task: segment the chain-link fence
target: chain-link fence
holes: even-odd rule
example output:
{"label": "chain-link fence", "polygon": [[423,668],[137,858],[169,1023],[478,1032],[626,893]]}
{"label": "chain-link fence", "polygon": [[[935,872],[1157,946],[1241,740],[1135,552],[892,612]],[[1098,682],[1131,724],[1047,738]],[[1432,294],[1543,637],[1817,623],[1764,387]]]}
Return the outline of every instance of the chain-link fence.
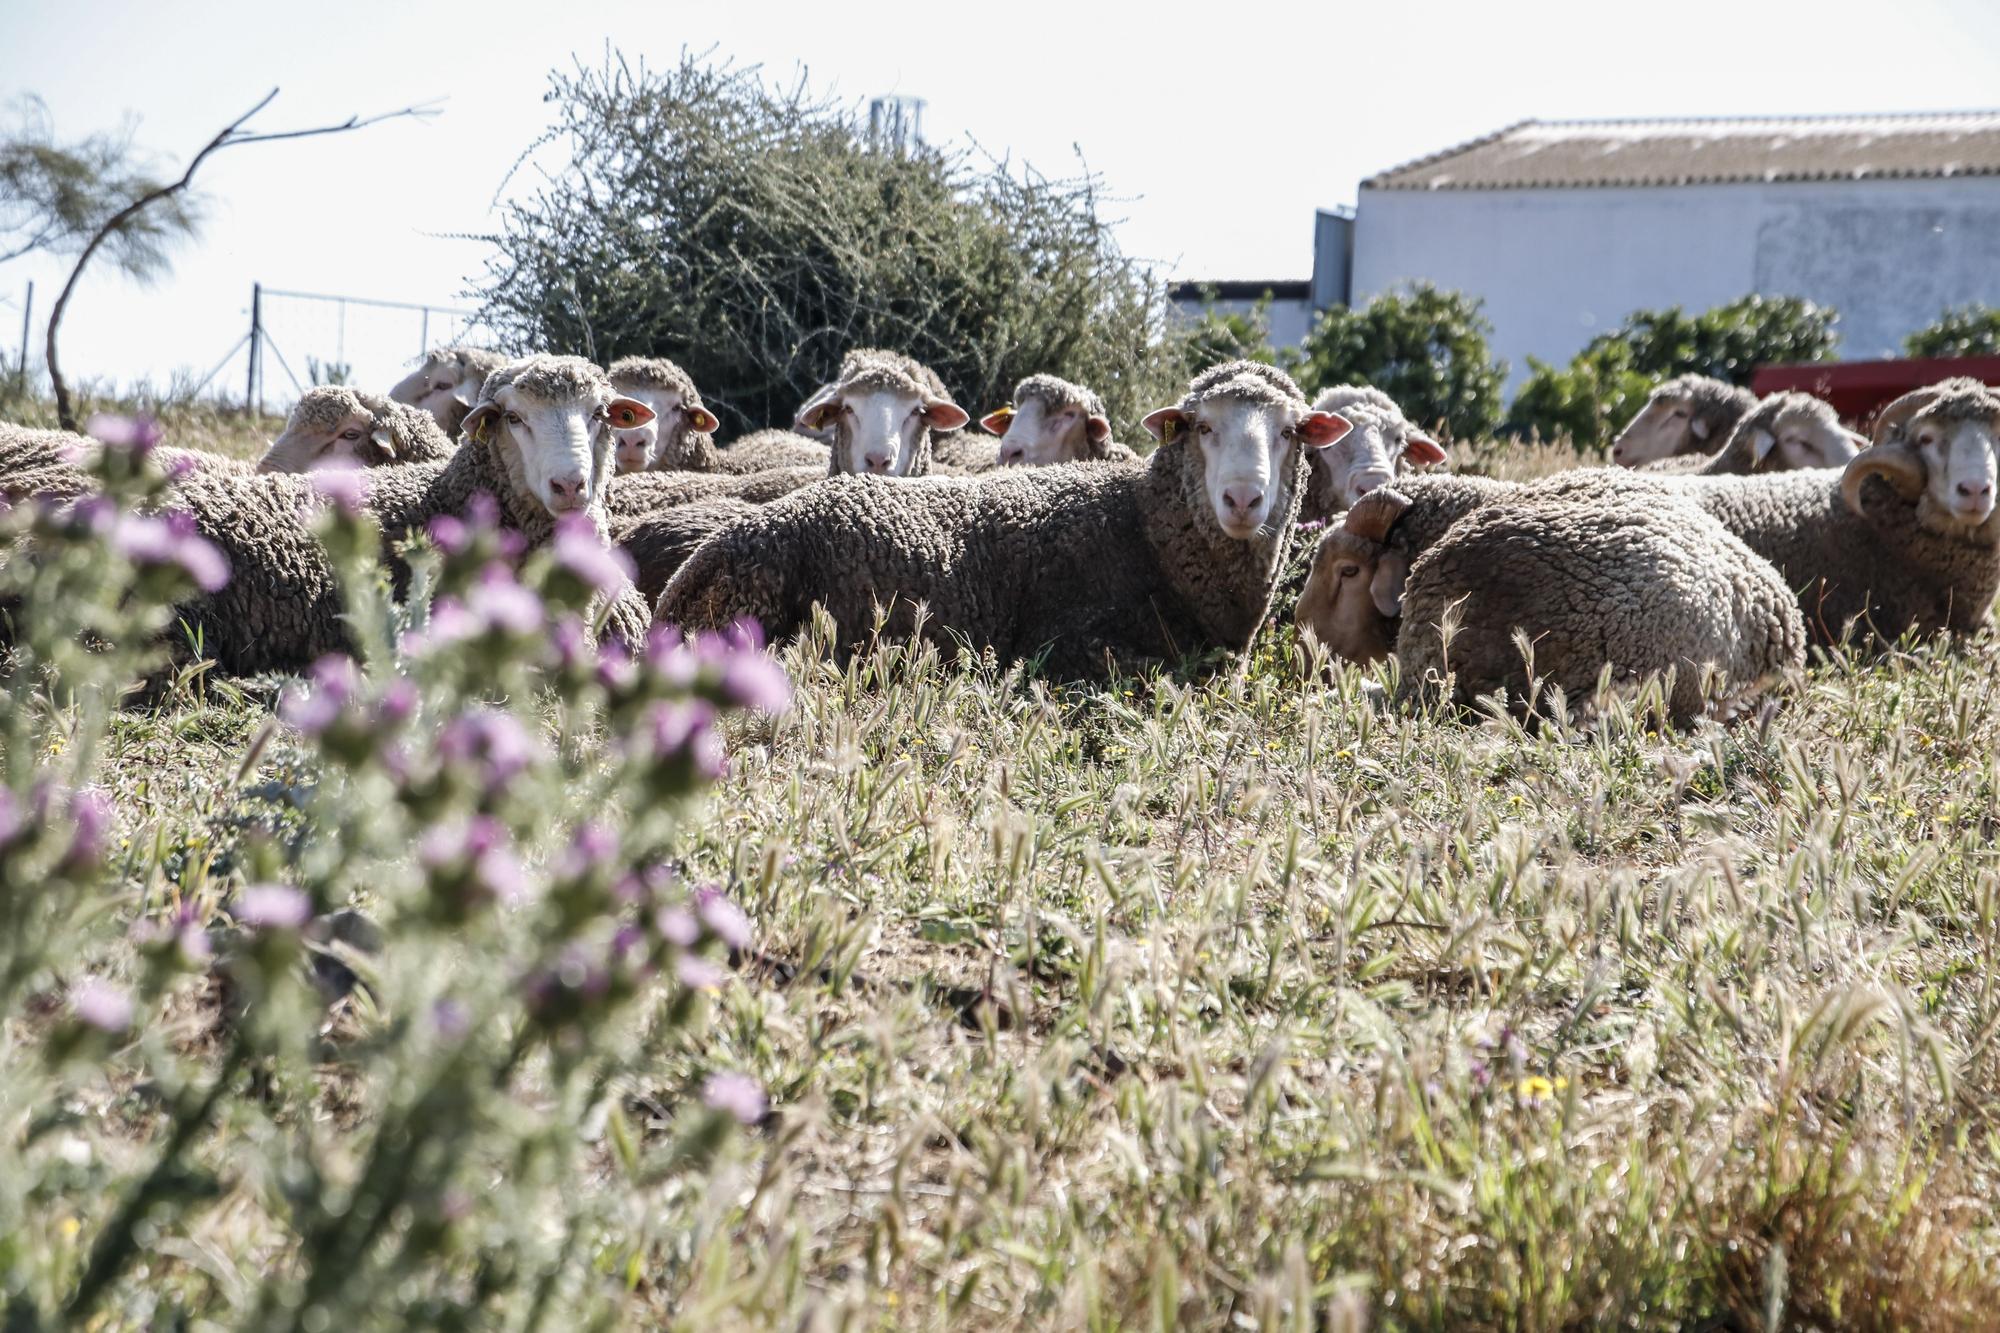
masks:
{"label": "chain-link fence", "polygon": [[267,406],[284,406],[315,383],[347,383],[382,392],[395,383],[431,347],[459,342],[490,343],[493,335],[478,326],[471,311],[436,305],[273,289],[259,285],[253,289],[251,329],[227,360],[243,375],[245,399]]}

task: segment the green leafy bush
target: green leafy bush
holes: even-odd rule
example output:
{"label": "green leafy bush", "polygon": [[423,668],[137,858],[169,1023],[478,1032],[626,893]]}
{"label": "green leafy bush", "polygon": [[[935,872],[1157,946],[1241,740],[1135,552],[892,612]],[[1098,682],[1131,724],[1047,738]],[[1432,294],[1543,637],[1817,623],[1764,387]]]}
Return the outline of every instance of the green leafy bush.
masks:
{"label": "green leafy bush", "polygon": [[1491,332],[1478,300],[1418,282],[1408,292],[1383,294],[1363,308],[1334,307],[1324,312],[1298,351],[1284,361],[1309,394],[1338,383],[1364,383],[1386,391],[1419,424],[1435,427],[1440,423],[1455,437],[1476,439],[1491,433],[1501,420],[1501,393],[1507,367],[1492,360],[1487,343]]}
{"label": "green leafy bush", "polygon": [[1935,322],[1905,339],[1904,350],[1909,357],[1936,358],[2000,355],[2000,308],[1971,304],[1960,308],[1947,308]]}
{"label": "green leafy bush", "polygon": [[1646,400],[1655,380],[1633,369],[1631,348],[1623,342],[1597,339],[1563,368],[1530,357],[1530,374],[1511,404],[1503,429],[1508,434],[1551,441],[1566,439],[1581,447],[1603,449]]}

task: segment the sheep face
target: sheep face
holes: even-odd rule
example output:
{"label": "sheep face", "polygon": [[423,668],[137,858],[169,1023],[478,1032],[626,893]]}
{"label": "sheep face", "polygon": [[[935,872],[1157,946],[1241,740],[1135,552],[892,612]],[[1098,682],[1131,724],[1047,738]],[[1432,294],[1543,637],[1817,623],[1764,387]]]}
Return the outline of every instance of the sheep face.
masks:
{"label": "sheep face", "polygon": [[831,431],[835,471],[897,477],[910,475],[925,431],[954,431],[967,423],[969,415],[950,401],[910,389],[833,385],[800,409],[796,424],[802,432]]}
{"label": "sheep face", "polygon": [[1100,445],[1110,437],[1111,429],[1107,417],[1091,414],[1081,403],[1058,404],[1032,396],[1023,398],[1016,406],[1001,409],[980,420],[982,428],[1001,437],[998,462],[1002,466],[1044,466],[1085,460],[1094,456],[1093,445]]}
{"label": "sheep face", "polygon": [[429,411],[446,431],[456,430],[471,407],[478,401],[483,378],[476,370],[460,364],[455,358],[428,356],[422,365],[390,390],[390,399]]}
{"label": "sheep face", "polygon": [[1299,403],[1280,404],[1268,398],[1211,394],[1198,399],[1194,408],[1162,408],[1145,418],[1146,429],[1165,444],[1185,435],[1200,454],[1205,489],[1217,524],[1228,537],[1245,541],[1258,533],[1288,494],[1293,447],[1322,450],[1349,433],[1353,424],[1339,414],[1314,411]]}
{"label": "sheep face", "polygon": [[295,473],[330,467],[366,467],[394,461],[398,453],[391,431],[349,390],[329,386],[310,390],[292,410],[285,431],[273,441],[256,465],[256,471]]}
{"label": "sheep face", "polygon": [[633,399],[616,395],[603,383],[572,396],[545,399],[512,382],[502,384],[464,420],[466,438],[496,450],[515,486],[554,516],[585,510],[600,503],[610,475],[614,434],[653,419],[653,408]]}
{"label": "sheep face", "polygon": [[1947,516],[1952,524],[1970,528],[1984,524],[1994,513],[1996,472],[1995,416],[1956,417],[1939,414],[1919,417],[1908,427],[1908,446],[1924,464],[1927,497],[1933,510]]}
{"label": "sheep face", "polygon": [[1611,449],[1611,460],[1622,466],[1635,468],[1652,461],[1676,456],[1710,446],[1711,429],[1708,422],[1697,417],[1692,400],[1677,394],[1656,392],[1614,440]]}
{"label": "sheep face", "polygon": [[1344,528],[1333,528],[1322,539],[1295,611],[1295,621],[1302,630],[1309,630],[1333,656],[1364,665],[1388,657],[1393,650],[1404,567],[1400,556],[1385,546]]}
{"label": "sheep face", "polygon": [[671,389],[640,386],[613,380],[614,390],[649,407],[655,415],[640,425],[615,429],[615,462],[619,474],[655,469],[676,470],[686,466],[686,436],[691,432],[712,432],[718,428],[717,419],[702,406],[685,404],[681,392]]}
{"label": "sheep face", "polygon": [[1783,411],[1769,427],[1756,427],[1749,436],[1753,471],[1761,472],[1844,466],[1868,440],[1842,428],[1824,405]]}
{"label": "sheep face", "polygon": [[1353,429],[1329,447],[1309,452],[1308,458],[1341,509],[1350,507],[1366,494],[1391,483],[1403,466],[1440,464],[1447,458],[1442,446],[1407,423],[1374,410],[1366,402],[1358,402],[1343,412],[1353,423]]}

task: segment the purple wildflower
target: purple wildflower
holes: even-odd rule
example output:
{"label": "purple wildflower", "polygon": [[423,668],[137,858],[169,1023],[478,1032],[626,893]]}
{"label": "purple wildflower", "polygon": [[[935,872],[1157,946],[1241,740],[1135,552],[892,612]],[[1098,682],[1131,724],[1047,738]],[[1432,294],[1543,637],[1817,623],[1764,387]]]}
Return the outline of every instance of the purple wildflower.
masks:
{"label": "purple wildflower", "polygon": [[490,628],[523,636],[538,634],[543,628],[543,605],[536,595],[519,584],[505,565],[495,562],[487,565],[466,599],[467,609]]}
{"label": "purple wildflower", "polygon": [[692,954],[682,954],[676,961],[676,971],[680,983],[692,990],[714,990],[721,986],[726,976],[725,972],[713,962]]}
{"label": "purple wildflower", "polygon": [[418,692],[414,684],[406,677],[396,677],[385,685],[376,702],[376,713],[379,720],[387,726],[399,726],[405,723],[414,715],[418,702]]}
{"label": "purple wildflower", "polygon": [[163,438],[163,432],[155,420],[144,414],[131,417],[108,413],[99,413],[92,416],[86,421],[86,433],[109,446],[128,449],[142,456],[151,452]]}
{"label": "purple wildflower", "polygon": [[347,517],[359,516],[365,505],[370,487],[367,471],[354,464],[344,462],[339,465],[320,467],[311,472],[310,484],[317,493],[334,504]]}
{"label": "purple wildflower", "polygon": [[724,662],[721,683],[724,694],[733,703],[773,717],[781,715],[789,709],[793,695],[789,679],[773,660],[759,652],[739,652]]}
{"label": "purple wildflower", "polygon": [[628,554],[608,545],[590,517],[582,513],[564,515],[557,523],[551,549],[557,564],[571,573],[587,586],[607,596],[614,596],[631,585],[636,575],[636,568]]}
{"label": "purple wildflower", "polygon": [[539,746],[513,714],[477,706],[448,722],[438,736],[437,751],[446,762],[477,765],[482,786],[489,791],[499,790],[525,770],[538,757]]}
{"label": "purple wildflower", "polygon": [[108,796],[100,791],[87,789],[76,793],[70,799],[68,810],[73,829],[71,841],[63,859],[64,867],[79,868],[96,864],[103,856],[106,833],[111,823],[113,808]]}
{"label": "purple wildflower", "polygon": [[730,949],[740,951],[747,949],[753,940],[750,923],[743,910],[718,890],[710,888],[697,893],[697,906],[702,922],[712,934]]}
{"label": "purple wildflower", "polygon": [[310,670],[310,686],[304,689],[287,691],[279,710],[282,718],[302,734],[317,736],[324,734],[339,718],[358,688],[358,674],[353,660],[341,654],[327,654],[318,659]]}
{"label": "purple wildflower", "polygon": [[469,1031],[471,1024],[471,1014],[463,1002],[451,997],[444,997],[435,1002],[431,1011],[432,1024],[440,1036],[453,1041],[460,1039]]}
{"label": "purple wildflower", "polygon": [[711,1109],[729,1114],[742,1124],[748,1126],[761,1122],[768,1112],[768,1101],[764,1089],[754,1078],[740,1072],[726,1071],[713,1074],[705,1081],[702,1091],[702,1100]]}
{"label": "purple wildflower", "polygon": [[240,923],[260,929],[273,930],[295,930],[305,925],[313,915],[311,901],[304,892],[292,886],[276,884],[261,884],[245,887],[232,913]]}
{"label": "purple wildflower", "polygon": [[110,535],[113,549],[136,565],[147,566],[178,565],[204,592],[216,592],[229,581],[229,566],[220,549],[194,531],[191,520],[170,515],[165,518],[128,514],[120,519]]}
{"label": "purple wildflower", "polygon": [[440,514],[432,518],[427,526],[431,541],[446,555],[456,555],[461,553],[470,545],[470,534],[465,522],[453,514]]}
{"label": "purple wildflower", "polygon": [[670,943],[685,948],[693,946],[700,939],[700,927],[694,915],[682,907],[667,907],[659,910],[654,917],[655,929],[662,938]]}
{"label": "purple wildflower", "polygon": [[78,1019],[88,1026],[108,1034],[122,1033],[130,1027],[133,1016],[133,1003],[127,991],[95,977],[85,977],[71,988],[71,1005]]}
{"label": "purple wildflower", "polygon": [[505,827],[493,817],[479,814],[462,823],[432,829],[419,841],[419,860],[434,874],[453,872],[469,898],[513,903],[526,896],[528,885],[526,869],[510,845]]}
{"label": "purple wildflower", "polygon": [[607,866],[618,856],[619,840],[614,831],[594,821],[585,821],[576,828],[570,844],[558,860],[556,870],[558,877],[566,879],[581,879],[601,867]]}

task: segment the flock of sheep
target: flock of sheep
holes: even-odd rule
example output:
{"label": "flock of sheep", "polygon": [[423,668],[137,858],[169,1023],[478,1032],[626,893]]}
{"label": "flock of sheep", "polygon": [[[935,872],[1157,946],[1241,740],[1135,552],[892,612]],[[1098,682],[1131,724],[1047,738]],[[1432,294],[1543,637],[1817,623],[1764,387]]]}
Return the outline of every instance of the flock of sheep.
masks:
{"label": "flock of sheep", "polygon": [[[1614,466],[1514,484],[1438,471],[1446,452],[1379,390],[1343,385],[1310,401],[1282,370],[1241,360],[1211,367],[1143,422],[1155,445],[1145,457],[1118,443],[1096,394],[1050,375],[1031,376],[978,425],[923,364],[889,351],[856,349],[786,426],[717,444],[717,422],[689,377],[670,361],[630,357],[603,369],[576,356],[512,358],[455,347],[436,352],[385,398],[339,386],[310,390],[255,468],[210,455],[182,454],[170,499],[231,562],[230,584],[180,608],[206,654],[227,671],[297,670],[348,645],[337,584],[311,515],[335,495],[326,468],[366,469],[344,500],[373,512],[400,582],[402,540],[442,516],[467,514],[484,492],[525,546],[587,539],[622,548],[636,568],[635,586],[603,595],[596,626],[635,649],[658,621],[696,632],[754,618],[775,639],[795,633],[823,606],[844,641],[917,634],[1073,679],[1211,650],[1242,652],[1273,610],[1296,527],[1326,525],[1293,614],[1336,656],[1364,662],[1395,655],[1406,691],[1448,680],[1460,700],[1503,689],[1518,706],[1553,686],[1578,699],[1601,683],[1663,677],[1672,719],[1731,713],[1804,662],[1807,644],[1980,627],[2000,587],[2000,524],[1993,505],[2000,397],[1973,380],[1951,380],[1905,395],[1881,411],[1865,438],[1844,428],[1825,403],[1798,393],[1765,398],[1691,375],[1661,385],[1613,446]],[[92,485],[76,436],[0,425],[0,494],[75,496]]]}

